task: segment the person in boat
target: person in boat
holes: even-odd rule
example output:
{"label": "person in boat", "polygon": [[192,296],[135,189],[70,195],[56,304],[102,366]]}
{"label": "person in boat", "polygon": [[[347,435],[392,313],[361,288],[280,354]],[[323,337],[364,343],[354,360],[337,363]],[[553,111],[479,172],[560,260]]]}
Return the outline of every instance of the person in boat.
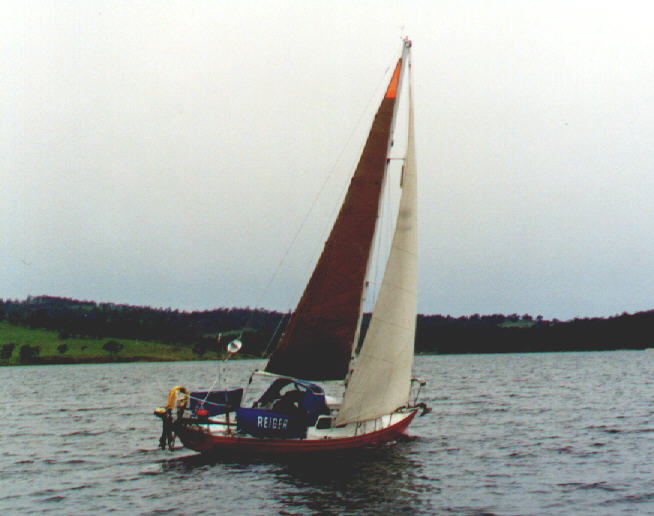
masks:
{"label": "person in boat", "polygon": [[257,408],[274,412],[303,420],[308,420],[309,418],[307,407],[305,407],[305,395],[306,391],[291,380],[286,378],[280,378],[275,381],[257,402],[254,403],[253,408]]}
{"label": "person in boat", "polygon": [[274,403],[272,408],[273,412],[277,412],[295,418],[302,418],[306,419],[307,413],[302,404],[304,396],[304,393],[298,390],[290,390],[284,394]]}

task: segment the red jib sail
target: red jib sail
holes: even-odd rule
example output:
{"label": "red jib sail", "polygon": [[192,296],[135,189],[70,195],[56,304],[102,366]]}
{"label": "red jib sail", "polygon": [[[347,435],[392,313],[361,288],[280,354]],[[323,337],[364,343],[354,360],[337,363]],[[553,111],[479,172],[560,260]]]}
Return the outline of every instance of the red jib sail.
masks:
{"label": "red jib sail", "polygon": [[383,100],[374,119],[367,141],[340,211],[318,262],[293,315],[266,367],[267,372],[311,380],[327,380],[342,379],[346,376],[359,320],[367,266],[373,240],[386,164],[387,153],[402,63],[399,59]]}

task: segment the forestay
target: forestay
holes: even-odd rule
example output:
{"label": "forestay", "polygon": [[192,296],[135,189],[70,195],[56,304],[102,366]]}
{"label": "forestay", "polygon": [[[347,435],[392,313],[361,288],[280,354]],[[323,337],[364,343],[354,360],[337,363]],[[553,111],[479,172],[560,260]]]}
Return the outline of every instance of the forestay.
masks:
{"label": "forestay", "polygon": [[[348,382],[342,406],[336,418],[336,425],[373,419],[392,412],[407,403],[409,397],[414,350],[417,294],[417,188],[413,119],[413,101],[411,89],[409,84],[408,142],[402,177],[402,188],[398,216],[385,273],[367,333],[360,353]],[[408,57],[408,43],[403,54]],[[410,70],[406,78],[410,80]]]}

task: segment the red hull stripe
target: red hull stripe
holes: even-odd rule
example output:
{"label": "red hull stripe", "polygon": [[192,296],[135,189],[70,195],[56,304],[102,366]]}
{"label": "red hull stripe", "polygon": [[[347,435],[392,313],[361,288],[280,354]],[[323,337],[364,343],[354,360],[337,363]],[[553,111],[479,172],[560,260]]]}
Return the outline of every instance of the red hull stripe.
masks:
{"label": "red hull stripe", "polygon": [[188,448],[204,453],[223,451],[258,453],[295,453],[321,451],[330,451],[354,448],[383,443],[392,440],[404,432],[414,418],[416,411],[412,411],[403,419],[391,426],[380,430],[356,436],[339,438],[319,439],[299,439],[295,440],[287,439],[262,439],[234,436],[230,437],[210,435],[199,429],[186,427],[178,428],[177,433],[184,445]]}

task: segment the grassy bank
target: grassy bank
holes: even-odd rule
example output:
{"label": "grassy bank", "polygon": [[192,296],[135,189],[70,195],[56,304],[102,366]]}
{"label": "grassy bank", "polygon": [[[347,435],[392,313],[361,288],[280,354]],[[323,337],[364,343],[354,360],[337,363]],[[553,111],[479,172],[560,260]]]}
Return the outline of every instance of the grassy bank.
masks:
{"label": "grassy bank", "polygon": [[[102,339],[88,338],[60,338],[56,331],[32,329],[0,321],[0,365],[79,363],[144,361],[162,361],[197,360],[203,358],[216,359],[215,353],[206,353],[204,357],[200,357],[189,348],[148,341],[106,338]],[[112,352],[104,348],[109,341],[115,342],[119,345],[107,347],[120,350]],[[21,361],[21,349],[25,346],[30,346],[30,350],[23,350]]]}

